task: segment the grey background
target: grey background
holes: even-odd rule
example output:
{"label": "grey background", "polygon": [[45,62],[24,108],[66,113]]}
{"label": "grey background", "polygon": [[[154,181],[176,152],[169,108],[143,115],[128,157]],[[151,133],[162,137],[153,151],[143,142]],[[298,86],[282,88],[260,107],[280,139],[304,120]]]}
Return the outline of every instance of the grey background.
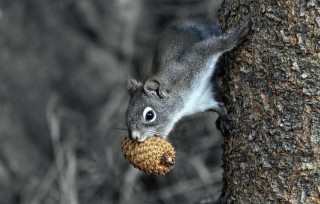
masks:
{"label": "grey background", "polygon": [[216,115],[212,113],[205,113],[186,118],[178,124],[169,137],[177,152],[176,167],[168,175],[159,177],[147,175],[135,169],[125,161],[120,151],[120,142],[127,133],[125,129],[125,112],[129,98],[126,89],[126,78],[131,76],[141,80],[150,74],[151,62],[158,36],[165,25],[174,17],[205,14],[213,18],[222,0],[216,1],[130,0],[55,0],[0,0],[0,7],[0,199],[1,203],[49,203],[92,203],[193,203],[207,197],[218,196],[221,188],[221,148],[222,138],[215,128]]}

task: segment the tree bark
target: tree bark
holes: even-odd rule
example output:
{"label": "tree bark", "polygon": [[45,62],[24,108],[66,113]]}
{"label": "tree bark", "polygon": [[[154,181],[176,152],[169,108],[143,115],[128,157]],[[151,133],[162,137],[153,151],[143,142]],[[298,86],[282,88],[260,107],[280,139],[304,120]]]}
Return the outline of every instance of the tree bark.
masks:
{"label": "tree bark", "polygon": [[236,24],[249,15],[252,20],[253,25],[247,41],[231,52],[225,58],[224,68],[226,72],[223,78],[223,90],[226,97],[233,130],[225,135],[224,170],[224,187],[221,199],[224,203],[320,203],[320,109],[320,16],[320,2],[315,0],[306,1],[298,0],[279,1],[269,0],[259,0],[255,1],[245,0],[240,1],[226,0],[223,5],[220,16],[220,23],[224,29]]}

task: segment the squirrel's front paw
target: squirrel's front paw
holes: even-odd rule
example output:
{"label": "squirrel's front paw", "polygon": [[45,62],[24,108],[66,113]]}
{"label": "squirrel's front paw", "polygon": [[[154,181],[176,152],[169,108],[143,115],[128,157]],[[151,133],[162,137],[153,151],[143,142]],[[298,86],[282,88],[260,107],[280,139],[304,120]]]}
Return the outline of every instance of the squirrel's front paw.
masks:
{"label": "squirrel's front paw", "polygon": [[219,130],[220,130],[223,135],[225,135],[227,133],[232,131],[232,128],[229,117],[227,115],[227,117],[225,116],[221,117],[220,115],[216,121],[216,125]]}
{"label": "squirrel's front paw", "polygon": [[213,111],[217,112],[219,116],[216,122],[216,125],[217,127],[222,133],[224,136],[227,132],[231,132],[232,128],[230,121],[230,119],[228,115],[227,110],[224,104],[225,103],[220,102],[216,107],[212,109]]}

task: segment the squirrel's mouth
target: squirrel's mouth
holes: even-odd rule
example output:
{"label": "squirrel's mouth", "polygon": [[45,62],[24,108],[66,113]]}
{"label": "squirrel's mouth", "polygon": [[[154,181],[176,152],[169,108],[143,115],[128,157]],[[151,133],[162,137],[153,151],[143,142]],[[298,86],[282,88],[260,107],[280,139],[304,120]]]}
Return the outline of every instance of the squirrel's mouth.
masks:
{"label": "squirrel's mouth", "polygon": [[141,134],[137,141],[140,142],[142,142],[151,137],[156,136],[157,136],[157,134],[151,133],[147,134],[149,133],[145,133]]}
{"label": "squirrel's mouth", "polygon": [[133,131],[129,131],[129,138],[135,141],[142,142],[143,142],[147,139],[151,137],[159,137],[163,139],[167,138],[166,137],[166,135],[157,133],[158,132],[148,131],[145,132],[137,130],[131,130]]}
{"label": "squirrel's mouth", "polygon": [[166,139],[166,137],[158,134],[151,134],[149,135],[144,135],[137,140],[138,142],[142,142],[151,137],[159,137],[163,139]]}
{"label": "squirrel's mouth", "polygon": [[143,133],[143,132],[136,130],[132,130],[134,131],[130,131],[129,134],[129,138],[135,141],[142,142],[151,136],[150,134],[150,136],[146,134]]}

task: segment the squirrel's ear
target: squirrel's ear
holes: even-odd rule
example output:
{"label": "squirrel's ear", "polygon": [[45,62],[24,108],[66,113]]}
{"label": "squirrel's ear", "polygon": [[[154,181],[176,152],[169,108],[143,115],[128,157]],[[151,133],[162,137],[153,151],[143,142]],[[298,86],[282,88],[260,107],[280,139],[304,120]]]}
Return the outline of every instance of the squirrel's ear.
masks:
{"label": "squirrel's ear", "polygon": [[147,94],[155,96],[159,98],[163,99],[168,97],[168,92],[165,88],[165,87],[164,83],[160,80],[156,78],[150,78],[152,79],[148,79],[144,84],[144,90]]}
{"label": "squirrel's ear", "polygon": [[136,80],[134,79],[130,79],[132,78],[128,79],[127,84],[127,88],[129,92],[130,96],[132,96],[141,85],[142,87],[142,84]]}

